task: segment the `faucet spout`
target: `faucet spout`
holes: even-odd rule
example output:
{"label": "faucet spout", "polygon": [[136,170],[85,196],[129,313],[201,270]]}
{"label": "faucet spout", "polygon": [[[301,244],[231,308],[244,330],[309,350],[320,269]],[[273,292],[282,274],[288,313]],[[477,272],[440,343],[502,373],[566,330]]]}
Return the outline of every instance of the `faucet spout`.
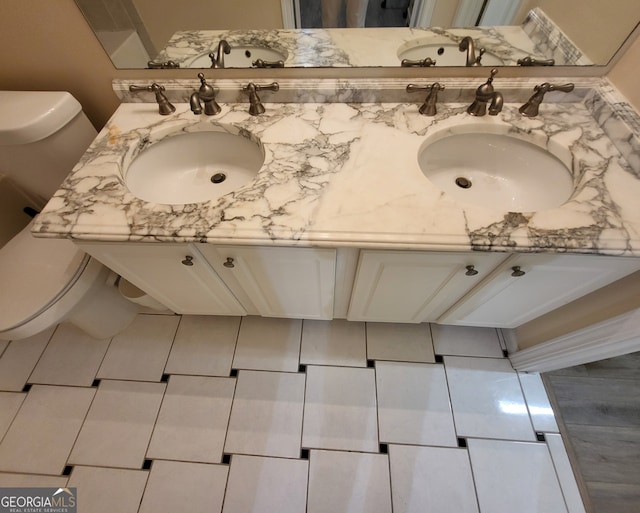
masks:
{"label": "faucet spout", "polygon": [[489,115],[496,115],[502,110],[504,101],[501,93],[495,91],[492,84],[494,76],[498,73],[498,69],[494,68],[491,71],[490,76],[486,83],[482,84],[476,89],[475,98],[472,104],[467,109],[467,113],[474,116],[484,116],[487,112],[487,103],[491,102],[489,109]]}
{"label": "faucet spout", "polygon": [[485,52],[485,48],[480,48],[478,51],[478,55],[476,56],[475,42],[470,36],[466,36],[460,41],[459,45],[459,49],[462,53],[466,51],[466,67],[477,66],[481,66],[481,60],[482,56]]}
{"label": "faucet spout", "polygon": [[220,69],[225,68],[224,57],[225,54],[230,54],[231,48],[228,42],[224,39],[219,41],[219,42],[215,53],[210,53],[209,56],[212,62],[211,68]]}

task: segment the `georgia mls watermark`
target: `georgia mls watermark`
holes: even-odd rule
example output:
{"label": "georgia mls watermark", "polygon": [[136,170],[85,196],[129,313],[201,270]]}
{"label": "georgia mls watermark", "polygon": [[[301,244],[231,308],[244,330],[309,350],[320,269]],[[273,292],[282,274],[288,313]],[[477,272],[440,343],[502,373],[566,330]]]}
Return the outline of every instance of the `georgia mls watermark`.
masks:
{"label": "georgia mls watermark", "polygon": [[77,497],[76,488],[0,488],[0,513],[77,513]]}

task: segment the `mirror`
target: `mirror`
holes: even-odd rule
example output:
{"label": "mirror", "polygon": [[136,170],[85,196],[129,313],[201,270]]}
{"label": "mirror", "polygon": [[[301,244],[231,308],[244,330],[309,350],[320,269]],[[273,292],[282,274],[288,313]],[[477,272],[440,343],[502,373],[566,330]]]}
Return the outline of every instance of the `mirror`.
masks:
{"label": "mirror", "polygon": [[[345,28],[347,16],[342,10],[330,27],[323,27],[321,5],[340,0],[197,0],[75,0],[117,69],[141,69],[152,67],[210,68],[224,60],[224,68],[272,67],[397,67],[406,58],[405,65],[427,65],[429,57],[439,67],[478,64],[485,66],[515,66],[532,63],[542,65],[606,65],[640,22],[640,2],[636,0],[439,0],[369,0],[363,27]],[[465,36],[471,37],[471,49],[459,50]],[[222,39],[230,44],[229,54],[218,44]]]}

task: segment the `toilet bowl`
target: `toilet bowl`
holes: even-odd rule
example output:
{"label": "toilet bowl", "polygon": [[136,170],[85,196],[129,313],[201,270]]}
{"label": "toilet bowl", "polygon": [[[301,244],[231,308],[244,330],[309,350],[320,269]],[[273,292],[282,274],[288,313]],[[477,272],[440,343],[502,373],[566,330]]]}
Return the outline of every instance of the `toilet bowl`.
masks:
{"label": "toilet bowl", "polygon": [[[60,322],[70,322],[97,339],[110,338],[125,328],[135,317],[139,309],[137,305],[126,300],[118,291],[116,274],[77,248],[71,241],[62,239],[37,239],[31,233],[32,220],[0,248],[0,340],[16,340],[32,336]],[[6,183],[23,190],[26,197],[41,199],[43,203],[49,199],[97,134],[81,110],[80,104],[69,93],[0,91],[0,175],[8,176],[11,181],[0,181],[0,188]],[[15,202],[0,204],[0,223],[9,218],[9,213],[2,210],[17,208]]]}

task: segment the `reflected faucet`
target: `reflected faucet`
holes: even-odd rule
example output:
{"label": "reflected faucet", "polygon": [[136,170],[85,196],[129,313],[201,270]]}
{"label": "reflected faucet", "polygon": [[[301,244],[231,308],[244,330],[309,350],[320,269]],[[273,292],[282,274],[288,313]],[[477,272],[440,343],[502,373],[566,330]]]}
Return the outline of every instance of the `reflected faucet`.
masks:
{"label": "reflected faucet", "polygon": [[437,82],[425,87],[409,84],[406,89],[407,92],[414,92],[427,91],[428,93],[423,104],[419,109],[420,114],[427,116],[435,116],[437,112],[436,108],[437,96],[438,92],[443,90],[446,88]]}
{"label": "reflected faucet", "polygon": [[222,39],[218,44],[217,49],[215,53],[210,53],[209,56],[212,62],[211,68],[220,69],[225,67],[224,60],[224,54],[230,54],[231,48],[229,44],[226,40]]}
{"label": "reflected faucet", "polygon": [[475,48],[475,44],[473,40],[470,36],[466,36],[460,41],[459,46],[459,50],[462,52],[466,51],[466,67],[475,66],[481,66],[481,60],[482,56],[485,52],[485,48],[480,48],[478,51],[478,56],[476,56]]}
{"label": "reflected faucet", "polygon": [[415,60],[403,59],[401,62],[401,67],[429,67],[433,65],[436,65],[436,61],[429,57],[419,60]]}
{"label": "reflected faucet", "polygon": [[492,84],[494,76],[498,73],[498,69],[494,68],[490,71],[490,76],[486,83],[483,84],[476,89],[475,98],[473,102],[467,109],[467,113],[474,116],[484,116],[487,112],[487,103],[491,102],[489,106],[489,115],[496,115],[502,111],[503,105],[503,97],[501,93],[495,91]]}

